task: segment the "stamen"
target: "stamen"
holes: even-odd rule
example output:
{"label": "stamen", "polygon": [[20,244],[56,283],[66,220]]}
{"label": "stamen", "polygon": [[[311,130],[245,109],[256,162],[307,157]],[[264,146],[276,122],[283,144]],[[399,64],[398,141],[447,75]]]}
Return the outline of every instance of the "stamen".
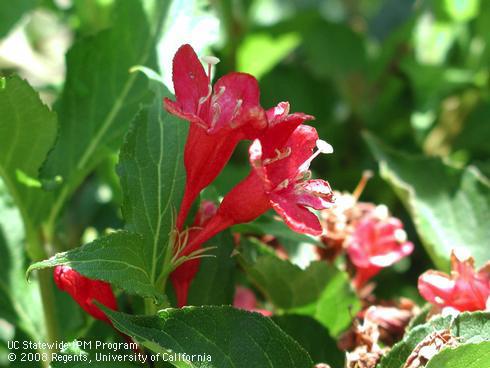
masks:
{"label": "stamen", "polygon": [[274,190],[274,191],[278,191],[286,188],[289,186],[289,179],[286,179],[280,183]]}
{"label": "stamen", "polygon": [[387,206],[385,205],[379,205],[375,207],[374,212],[375,217],[376,217],[381,220],[384,220],[388,218],[389,216],[389,210]]}
{"label": "stamen", "polygon": [[318,139],[316,142],[316,146],[318,150],[311,155],[298,169],[300,173],[306,171],[309,167],[314,158],[315,158],[321,153],[328,154],[333,153],[333,147],[325,141],[323,140]]}
{"label": "stamen", "polygon": [[215,129],[214,128],[216,124],[219,119],[221,112],[221,108],[219,104],[215,103],[212,107],[213,107],[213,114],[211,124],[211,129]]}
{"label": "stamen", "polygon": [[233,111],[232,115],[231,120],[235,120],[234,119],[238,114],[240,109],[243,102],[243,100],[242,99],[238,99]]}
{"label": "stamen", "polygon": [[402,229],[396,229],[394,232],[394,237],[398,243],[403,243],[407,241],[407,236],[406,232]]}
{"label": "stamen", "polygon": [[360,197],[365,188],[367,183],[369,179],[373,177],[373,172],[369,170],[365,170],[362,175],[361,179],[356,187],[353,192],[353,196],[356,202]]}
{"label": "stamen", "polygon": [[199,116],[201,109],[202,105],[208,100],[212,93],[212,88],[211,84],[208,84],[208,91],[207,95],[200,98],[198,104],[197,115]]}
{"label": "stamen", "polygon": [[220,61],[221,60],[216,57],[212,56],[206,56],[202,57],[202,59],[204,62],[208,64],[208,81],[210,85],[211,83],[211,76],[212,66],[213,66],[219,63]]}
{"label": "stamen", "polygon": [[268,165],[280,160],[281,160],[290,156],[292,151],[291,148],[292,147],[286,147],[284,151],[285,152],[282,152],[278,149],[276,148],[275,150],[276,156],[272,158],[267,158],[263,160],[263,165]]}

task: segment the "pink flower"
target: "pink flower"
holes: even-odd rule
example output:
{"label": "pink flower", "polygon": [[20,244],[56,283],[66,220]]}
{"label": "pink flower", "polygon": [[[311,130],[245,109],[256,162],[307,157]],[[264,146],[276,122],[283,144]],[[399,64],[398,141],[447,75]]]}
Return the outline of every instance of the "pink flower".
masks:
{"label": "pink flower", "polygon": [[106,315],[92,302],[96,301],[113,310],[117,310],[117,303],[110,284],[103,281],[90,279],[80,274],[68,266],[56,266],[54,270],[54,279],[58,288],[69,293],[72,297],[84,310],[95,318],[113,325]]}
{"label": "pink flower", "polygon": [[461,312],[465,311],[490,310],[490,261],[479,270],[475,272],[474,263],[474,259],[470,257],[457,256],[453,250],[451,257],[451,274],[449,275],[438,271],[430,270],[424,273],[419,277],[418,284],[418,288],[420,293],[424,299],[433,304],[442,308],[452,308]]}
{"label": "pink flower", "polygon": [[359,221],[350,237],[347,240],[347,252],[350,259],[356,269],[356,275],[353,281],[356,288],[362,287],[368,280],[379,272],[382,268],[389,267],[403,258],[411,254],[413,250],[413,243],[406,240],[406,234],[403,228],[402,222],[398,219],[393,217],[389,217],[388,212],[385,206],[378,206],[371,214]]}
{"label": "pink flower", "polygon": [[240,309],[256,312],[261,314],[264,316],[268,317],[272,316],[272,312],[264,309],[257,309],[257,300],[254,293],[249,289],[241,286],[237,286],[235,292],[233,304],[234,307]]}
{"label": "pink flower", "polygon": [[[328,208],[333,202],[334,198],[328,182],[320,179],[309,179],[311,174],[308,169],[311,162],[320,152],[331,153],[331,147],[326,142],[318,140],[317,130],[309,126],[299,124],[310,116],[301,114],[288,116],[285,110],[270,127],[264,136],[254,141],[249,151],[252,169],[249,175],[225,196],[216,214],[189,246],[192,247],[207,240],[219,232],[235,224],[243,223],[251,221],[271,208],[279,214],[290,228],[297,232],[318,235],[322,233],[322,228],[316,215],[309,211],[308,207],[318,210]],[[315,146],[319,146],[317,152],[312,153]]]}
{"label": "pink flower", "polygon": [[[178,307],[182,307],[187,304],[188,294],[191,283],[198,271],[200,263],[200,258],[195,258],[187,261],[179,266],[171,273],[170,277],[173,285],[177,300]],[[199,233],[199,228],[206,225],[209,220],[217,212],[217,206],[212,202],[206,200],[201,202],[200,207],[196,215],[193,227],[189,231],[189,235],[188,242],[191,242],[194,237]],[[198,248],[198,247],[192,250],[187,247],[183,249],[183,250],[180,256],[188,256]],[[200,242],[199,247],[202,245]]]}
{"label": "pink flower", "polygon": [[173,81],[175,90],[176,102],[166,98],[164,102],[165,108],[171,113],[191,123],[185,148],[184,159],[187,174],[184,195],[177,221],[177,228],[181,230],[192,204],[203,188],[209,185],[218,175],[229,160],[238,142],[243,139],[255,139],[267,125],[265,113],[259,103],[259,88],[256,80],[253,76],[242,73],[231,73],[224,76],[212,87],[210,78],[211,64],[209,64],[208,75],[190,45],[184,45],[179,48],[173,60]]}

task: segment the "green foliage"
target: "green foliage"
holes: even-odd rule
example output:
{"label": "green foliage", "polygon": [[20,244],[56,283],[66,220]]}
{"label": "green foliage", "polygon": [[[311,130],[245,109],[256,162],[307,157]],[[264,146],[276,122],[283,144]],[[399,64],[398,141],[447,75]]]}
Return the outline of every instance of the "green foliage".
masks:
{"label": "green foliage", "polygon": [[210,249],[204,253],[208,256],[201,259],[199,270],[191,284],[188,299],[189,305],[221,305],[232,304],[233,299],[235,284],[236,263],[232,255],[234,248],[233,238],[227,230],[217,235],[206,243]]}
{"label": "green foliage", "polygon": [[162,268],[170,266],[168,257],[172,255],[172,242],[171,231],[174,212],[180,202],[185,174],[182,163],[183,149],[187,125],[161,109],[162,86],[157,86],[156,96],[151,107],[143,109],[136,117],[121,149],[119,171],[124,198],[122,212],[127,224],[128,231],[119,231],[100,238],[79,248],[63,253],[59,253],[51,259],[33,264],[28,271],[63,264],[68,265],[87,277],[104,280],[129,292],[160,299],[158,290],[163,288],[163,281],[171,270]]}
{"label": "green foliage", "polygon": [[313,364],[307,352],[296,342],[282,331],[269,319],[258,314],[239,310],[229,307],[203,306],[205,307],[189,307],[182,309],[166,309],[159,312],[157,316],[133,316],[104,309],[118,330],[133,337],[141,344],[154,352],[162,354],[167,353],[208,354],[212,357],[212,361],[177,362],[176,367],[262,367],[268,366],[273,367],[310,368]]}
{"label": "green foliage", "polygon": [[[116,5],[113,27],[78,41],[67,54],[67,77],[63,93],[57,107],[60,124],[57,142],[43,167],[42,174],[44,178],[51,179],[59,176],[63,181],[62,187],[57,191],[56,202],[51,210],[50,217],[56,216],[67,198],[76,188],[87,174],[109,153],[117,149],[132,119],[138,112],[142,104],[151,102],[152,95],[148,80],[141,73],[131,73],[130,68],[135,65],[156,66],[155,46],[160,32],[160,24],[151,26],[144,12],[139,1],[119,1]],[[160,1],[155,14],[161,20],[168,4]]]}
{"label": "green foliage", "polygon": [[476,344],[466,344],[449,349],[445,349],[432,358],[427,364],[427,368],[478,368],[483,367],[490,362],[490,341],[487,341]]}
{"label": "green foliage", "polygon": [[11,200],[5,192],[5,188],[0,180],[0,253],[2,256],[0,258],[0,314],[4,320],[16,328],[20,328],[27,335],[34,340],[43,338],[45,333],[42,318],[42,313],[37,282],[34,281],[28,285],[25,281],[24,272],[26,259],[22,243],[22,222],[17,209],[12,205]]}
{"label": "green foliage", "polygon": [[[53,197],[42,190],[36,181],[38,170],[55,139],[56,133],[56,115],[50,111],[41,101],[38,95],[27,82],[17,77],[4,80],[4,87],[0,89],[0,147],[0,175],[4,181],[22,216],[28,236],[36,236],[31,234],[49,209]],[[40,254],[38,249],[31,247],[29,251],[32,258],[42,258],[44,254]],[[32,143],[35,136],[35,144]]]}
{"label": "green foliage", "polygon": [[490,314],[483,312],[475,312],[473,313],[464,313],[455,318],[451,317],[437,317],[430,320],[424,324],[416,326],[407,333],[401,342],[397,343],[387,355],[380,361],[379,368],[401,368],[414,348],[428,336],[438,331],[449,330],[451,334],[455,337],[460,344],[472,344],[490,341]]}
{"label": "green foliage", "polygon": [[319,261],[312,262],[307,268],[302,269],[289,261],[280,259],[276,256],[266,251],[259,246],[248,243],[245,248],[241,262],[249,279],[273,304],[277,308],[313,317],[328,329],[333,336],[337,336],[349,326],[353,316],[360,310],[360,302],[351,287],[347,274],[335,267]]}
{"label": "green foliage", "polygon": [[368,135],[367,140],[374,154],[380,163],[381,174],[393,187],[411,213],[414,222],[423,243],[435,264],[442,269],[449,269],[449,258],[452,249],[464,248],[474,256],[477,264],[482,266],[490,257],[490,248],[482,245],[489,244],[490,230],[486,225],[490,208],[490,183],[475,168],[469,167],[463,170],[444,164],[440,159],[410,156],[391,150],[373,137]]}
{"label": "green foliage", "polygon": [[21,18],[25,13],[33,9],[36,4],[36,0],[18,0],[13,2],[6,0],[2,0],[0,3],[0,7],[2,10],[0,13],[0,38],[5,37],[11,29]]}
{"label": "green foliage", "polygon": [[344,366],[344,353],[339,350],[336,345],[336,341],[329,334],[327,329],[319,323],[310,317],[292,314],[273,317],[273,321],[285,332],[296,340],[311,356],[315,363],[327,362],[332,368],[340,368]]}

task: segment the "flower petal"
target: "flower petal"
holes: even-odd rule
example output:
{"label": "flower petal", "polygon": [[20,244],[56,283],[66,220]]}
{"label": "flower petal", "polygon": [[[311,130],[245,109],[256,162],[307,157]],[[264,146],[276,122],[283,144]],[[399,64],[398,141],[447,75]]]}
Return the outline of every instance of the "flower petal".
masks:
{"label": "flower petal", "polygon": [[271,193],[269,196],[273,209],[282,217],[287,225],[293,230],[297,232],[317,236],[322,234],[323,230],[317,217],[317,216],[302,206],[297,204],[295,197],[282,194]]}
{"label": "flower petal", "polygon": [[180,47],[176,53],[173,60],[173,81],[177,102],[183,112],[197,115],[199,100],[203,97],[207,96],[209,92],[209,80],[202,65],[193,49],[188,43]]}
{"label": "flower petal", "polygon": [[255,130],[259,131],[263,129],[267,126],[267,121],[265,113],[260,106],[260,93],[257,80],[251,75],[244,73],[229,73],[218,80],[214,86],[214,91],[209,112],[209,121],[211,121],[210,134],[226,127],[235,128],[240,127],[246,124],[251,131]]}

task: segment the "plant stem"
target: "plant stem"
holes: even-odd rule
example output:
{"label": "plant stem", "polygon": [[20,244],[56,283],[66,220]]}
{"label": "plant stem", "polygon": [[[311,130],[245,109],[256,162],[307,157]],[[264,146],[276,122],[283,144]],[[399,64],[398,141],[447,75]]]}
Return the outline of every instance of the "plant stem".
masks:
{"label": "plant stem", "polygon": [[[52,269],[44,269],[38,271],[38,276],[39,286],[43,310],[46,333],[46,342],[51,343],[60,341],[60,331],[58,321],[52,277]],[[44,259],[48,257],[44,239],[47,237],[43,236],[37,236],[37,233],[31,229],[27,229],[27,238],[31,247],[36,255],[36,259],[32,259],[35,261]],[[53,348],[46,351],[50,356],[57,350]],[[47,367],[50,362],[48,358]],[[41,235],[46,235],[45,233]]]}
{"label": "plant stem", "polygon": [[[52,269],[38,270],[38,276],[41,296],[45,322],[47,343],[51,343],[59,341],[60,333],[57,317],[55,298],[52,279]],[[50,355],[56,351],[54,348],[49,350]]]}

